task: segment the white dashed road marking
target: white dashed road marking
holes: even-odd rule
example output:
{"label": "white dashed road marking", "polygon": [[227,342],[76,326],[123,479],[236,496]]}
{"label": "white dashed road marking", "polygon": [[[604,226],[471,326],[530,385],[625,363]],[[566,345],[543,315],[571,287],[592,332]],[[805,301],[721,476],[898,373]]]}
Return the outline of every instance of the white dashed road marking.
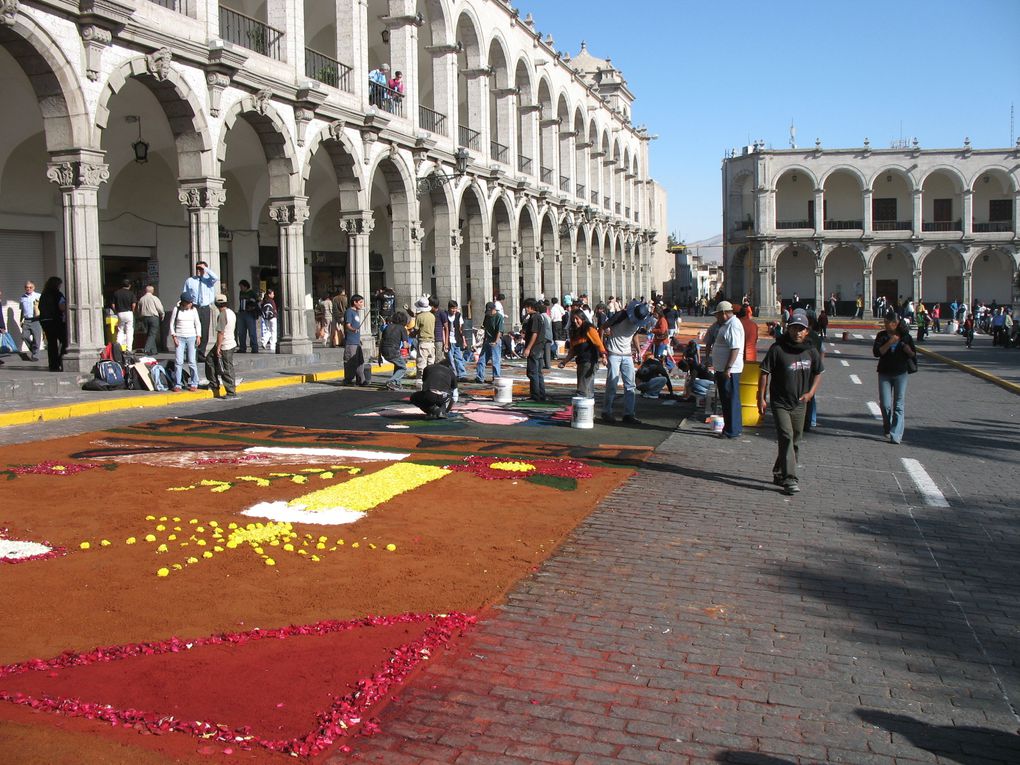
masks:
{"label": "white dashed road marking", "polygon": [[839,354],[841,354],[841,350],[840,350],[837,348],[833,348],[834,353]]}
{"label": "white dashed road marking", "polygon": [[919,461],[903,457],[902,463],[928,506],[949,508],[950,506],[945,497]]}
{"label": "white dashed road marking", "polygon": [[855,334],[852,336],[856,339],[864,339],[864,336],[861,334]]}
{"label": "white dashed road marking", "polygon": [[854,384],[861,385],[862,383],[861,379],[856,375],[850,375],[850,379]]}
{"label": "white dashed road marking", "polygon": [[881,420],[882,418],[881,409],[877,402],[872,401],[868,401],[867,406],[872,415],[876,419]]}
{"label": "white dashed road marking", "polygon": [[846,367],[849,367],[850,365],[848,361],[840,359],[841,363],[841,364]]}

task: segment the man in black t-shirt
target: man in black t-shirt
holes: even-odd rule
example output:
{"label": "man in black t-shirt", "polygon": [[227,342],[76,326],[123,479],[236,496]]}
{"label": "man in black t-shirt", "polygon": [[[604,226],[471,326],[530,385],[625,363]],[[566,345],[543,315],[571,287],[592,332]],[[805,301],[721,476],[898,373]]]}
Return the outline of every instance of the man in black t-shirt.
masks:
{"label": "man in black t-shirt", "polygon": [[426,413],[427,419],[445,419],[453,404],[453,394],[457,387],[457,383],[454,371],[451,367],[449,358],[426,367],[422,380],[422,390],[417,391],[410,396],[410,402]]}
{"label": "man in black t-shirt", "polygon": [[758,385],[758,410],[763,415],[766,410],[766,389],[769,396],[776,427],[778,444],[778,455],[773,467],[773,482],[783,487],[785,493],[791,495],[799,492],[799,480],[797,474],[797,457],[805,423],[807,404],[817,392],[824,369],[821,355],[809,338],[809,320],[805,310],[793,310],[785,332],[767,352],[761,364],[761,374]]}
{"label": "man in black t-shirt", "polygon": [[133,351],[134,327],[134,311],[137,304],[134,292],[131,288],[132,283],[130,279],[125,278],[120,289],[114,292],[112,298],[112,307],[118,318],[117,333],[117,341],[125,351]]}

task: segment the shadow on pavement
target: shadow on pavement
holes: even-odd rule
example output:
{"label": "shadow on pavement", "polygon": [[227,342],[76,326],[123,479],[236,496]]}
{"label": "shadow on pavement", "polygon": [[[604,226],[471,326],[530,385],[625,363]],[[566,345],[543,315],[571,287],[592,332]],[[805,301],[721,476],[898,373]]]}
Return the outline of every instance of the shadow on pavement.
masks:
{"label": "shadow on pavement", "polygon": [[867,723],[903,737],[916,747],[938,755],[942,759],[966,765],[986,765],[990,762],[1020,762],[1020,735],[983,727],[930,725],[909,716],[868,709],[857,709],[856,715]]}
{"label": "shadow on pavement", "polygon": [[716,761],[722,763],[731,763],[739,765],[798,765],[795,761],[774,757],[768,755],[746,751],[729,750],[718,753],[715,757]]}

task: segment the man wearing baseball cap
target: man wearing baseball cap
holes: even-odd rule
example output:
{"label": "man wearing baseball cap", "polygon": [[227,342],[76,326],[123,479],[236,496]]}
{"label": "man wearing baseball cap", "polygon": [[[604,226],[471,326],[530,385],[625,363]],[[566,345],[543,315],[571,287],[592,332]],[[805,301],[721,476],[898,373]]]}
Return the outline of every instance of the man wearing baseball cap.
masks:
{"label": "man wearing baseball cap", "polygon": [[724,417],[724,428],[721,436],[728,438],[739,438],[742,433],[742,421],[739,391],[740,376],[743,370],[745,337],[743,326],[735,316],[733,305],[725,299],[717,304],[714,311],[719,327],[712,344],[711,360],[714,371],[716,385]]}
{"label": "man wearing baseball cap", "polygon": [[221,293],[215,296],[214,302],[217,313],[215,320],[216,335],[214,343],[206,358],[206,375],[213,395],[219,398],[220,380],[222,379],[225,390],[225,398],[231,400],[237,399],[234,365],[234,356],[237,346],[235,335],[237,323],[236,313],[228,307],[228,297]]}
{"label": "man wearing baseball cap", "polygon": [[773,467],[773,482],[783,488],[785,494],[792,495],[799,491],[797,468],[799,444],[803,434],[808,402],[813,398],[819,387],[824,369],[821,354],[809,337],[809,320],[806,311],[798,309],[793,311],[785,331],[767,352],[761,364],[761,374],[758,385],[758,409],[763,415],[767,407],[766,389],[770,400],[778,439],[778,455]]}

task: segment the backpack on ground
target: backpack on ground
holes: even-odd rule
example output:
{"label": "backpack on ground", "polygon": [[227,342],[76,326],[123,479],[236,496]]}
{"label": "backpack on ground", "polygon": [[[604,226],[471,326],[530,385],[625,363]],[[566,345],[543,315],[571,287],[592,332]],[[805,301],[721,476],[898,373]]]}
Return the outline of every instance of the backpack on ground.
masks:
{"label": "backpack on ground", "polygon": [[82,390],[91,391],[96,391],[105,392],[113,389],[104,381],[96,377],[85,382],[82,386]]}
{"label": "backpack on ground", "polygon": [[152,381],[154,390],[163,392],[171,390],[172,385],[172,381],[164,367],[157,363],[149,367],[150,377]]}
{"label": "backpack on ground", "polygon": [[108,343],[101,353],[100,358],[102,360],[113,361],[123,366],[125,363],[125,358],[123,350],[118,343]]}
{"label": "backpack on ground", "polygon": [[125,388],[125,379],[123,367],[119,363],[109,360],[101,360],[93,367],[93,374],[95,379],[101,380],[113,389],[121,388]]}

